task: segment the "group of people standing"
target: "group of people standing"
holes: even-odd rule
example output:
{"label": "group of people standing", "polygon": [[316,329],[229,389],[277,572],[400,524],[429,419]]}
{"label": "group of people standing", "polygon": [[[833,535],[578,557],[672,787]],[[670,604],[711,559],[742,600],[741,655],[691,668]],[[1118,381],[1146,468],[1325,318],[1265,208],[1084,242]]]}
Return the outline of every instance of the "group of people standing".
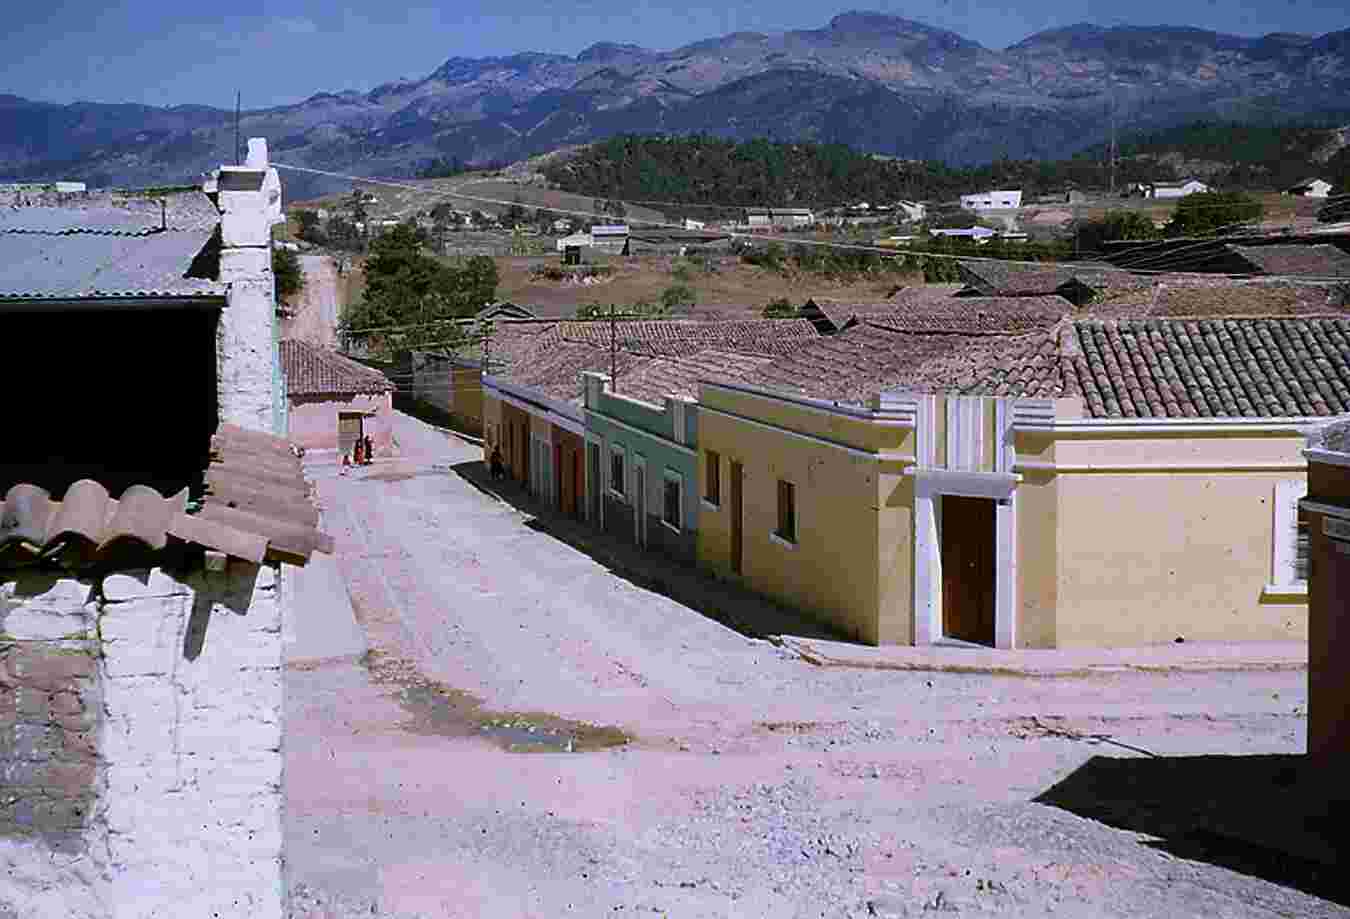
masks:
{"label": "group of people standing", "polygon": [[343,467],[354,465],[358,466],[370,464],[373,458],[373,443],[370,437],[368,435],[357,438],[354,446],[350,454],[344,452],[341,461]]}

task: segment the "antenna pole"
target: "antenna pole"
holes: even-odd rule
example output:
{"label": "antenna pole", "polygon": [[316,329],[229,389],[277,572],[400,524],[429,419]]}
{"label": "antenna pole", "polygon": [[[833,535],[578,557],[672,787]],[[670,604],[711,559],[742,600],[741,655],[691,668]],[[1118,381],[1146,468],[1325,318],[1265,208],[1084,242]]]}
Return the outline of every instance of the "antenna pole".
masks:
{"label": "antenna pole", "polygon": [[616,365],[617,343],[616,335],[617,331],[616,322],[616,305],[611,302],[610,309],[611,341],[611,385],[617,393],[617,374]]}
{"label": "antenna pole", "polygon": [[241,92],[237,90],[236,97],[235,126],[235,152],[236,166],[241,165],[240,142],[240,114]]}

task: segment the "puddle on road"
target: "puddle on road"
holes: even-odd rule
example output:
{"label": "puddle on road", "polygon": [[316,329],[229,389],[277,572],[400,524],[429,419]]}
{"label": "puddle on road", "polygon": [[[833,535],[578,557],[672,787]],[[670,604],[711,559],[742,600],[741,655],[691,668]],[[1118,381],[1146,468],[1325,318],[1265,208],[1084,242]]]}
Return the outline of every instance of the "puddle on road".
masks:
{"label": "puddle on road", "polygon": [[484,737],[508,752],[589,752],[629,744],[632,739],[618,728],[568,720],[548,713],[491,711],[483,709],[481,700],[467,692],[442,686],[424,678],[412,663],[377,650],[370,650],[362,660],[375,683],[399,687],[396,697],[409,718],[406,727],[413,732],[450,737]]}

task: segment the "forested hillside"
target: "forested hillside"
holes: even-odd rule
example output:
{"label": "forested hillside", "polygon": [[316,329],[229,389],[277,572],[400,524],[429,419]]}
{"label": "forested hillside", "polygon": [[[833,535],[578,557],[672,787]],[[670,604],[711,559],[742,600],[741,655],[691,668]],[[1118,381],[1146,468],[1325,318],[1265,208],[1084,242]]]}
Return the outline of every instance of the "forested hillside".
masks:
{"label": "forested hillside", "polygon": [[[677,203],[699,206],[668,210],[680,216],[715,218],[731,213],[708,205],[730,208],[765,206],[822,208],[862,202],[892,202],[902,199],[945,201],[973,191],[994,187],[1021,188],[1028,200],[1074,188],[1105,191],[1110,182],[1105,149],[1097,148],[1065,159],[1050,161],[1001,159],[979,167],[955,168],[940,162],[880,158],[837,144],[775,142],[761,139],[739,142],[704,135],[674,136],[624,134],[589,146],[568,157],[555,158],[543,169],[546,178],[561,189],[598,198]],[[1238,190],[1278,189],[1316,175],[1350,190],[1350,146],[1341,146],[1350,134],[1327,126],[1259,126],[1198,121],[1172,130],[1125,140],[1120,146],[1115,177],[1116,188],[1123,189],[1129,182],[1175,180],[1199,167],[1216,187]]]}
{"label": "forested hillside", "polygon": [[[566,191],[597,197],[735,207],[769,206],[822,208],[863,202],[893,202],[900,199],[948,200],[978,189],[993,187],[1022,188],[1028,196],[1056,193],[1070,185],[1083,188],[1104,186],[1108,180],[1102,162],[1088,155],[1055,162],[1002,159],[981,167],[953,168],[943,163],[881,158],[835,144],[790,143],[761,140],[738,142],[705,136],[682,137],[623,135],[587,147],[569,158],[552,161],[543,170],[549,181]],[[1175,172],[1164,163],[1142,162],[1122,165],[1116,181],[1172,179]],[[680,216],[707,217],[723,216],[714,208],[688,208]]]}

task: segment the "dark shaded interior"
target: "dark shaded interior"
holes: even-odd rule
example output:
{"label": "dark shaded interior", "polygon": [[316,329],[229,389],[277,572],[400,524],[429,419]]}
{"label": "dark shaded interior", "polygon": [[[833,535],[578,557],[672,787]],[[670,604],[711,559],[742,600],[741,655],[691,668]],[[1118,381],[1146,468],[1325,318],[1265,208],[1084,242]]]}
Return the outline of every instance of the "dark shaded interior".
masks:
{"label": "dark shaded interior", "polygon": [[146,484],[168,495],[188,486],[197,496],[209,457],[210,438],[217,426],[216,333],[220,309],[181,305],[142,309],[112,307],[69,311],[50,310],[0,313],[4,360],[11,389],[0,460],[0,497],[19,481],[38,484],[59,498],[70,484],[84,478],[96,479],[116,497],[131,484]]}
{"label": "dark shaded interior", "polygon": [[1120,829],[1155,837],[1144,843],[1180,858],[1213,864],[1345,905],[1350,905],[1350,880],[1343,868],[1350,863],[1350,793],[1341,770],[1301,755],[1210,756],[1127,758],[1096,756],[1035,800]]}

